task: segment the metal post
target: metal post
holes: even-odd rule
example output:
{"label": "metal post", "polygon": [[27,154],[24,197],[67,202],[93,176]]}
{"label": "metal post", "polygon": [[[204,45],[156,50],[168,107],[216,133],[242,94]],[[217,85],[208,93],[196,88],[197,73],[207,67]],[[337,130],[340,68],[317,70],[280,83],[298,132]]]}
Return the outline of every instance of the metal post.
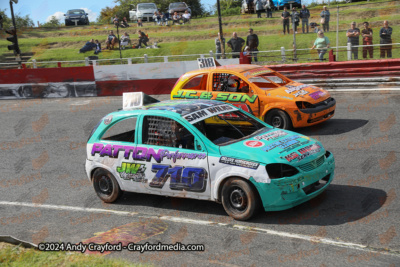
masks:
{"label": "metal post", "polygon": [[92,60],[92,65],[95,66],[96,66],[97,62],[96,64],[96,60]]}
{"label": "metal post", "polygon": [[89,66],[89,59],[87,56],[85,59],[85,66]]}
{"label": "metal post", "polygon": [[352,47],[351,43],[347,43],[347,60],[349,60],[350,62],[351,58],[351,51]]}
{"label": "metal post", "polygon": [[222,57],[220,58],[224,59],[225,57],[225,43],[222,42],[223,38],[222,22],[221,18],[220,1],[221,0],[217,0],[217,5],[218,15],[219,25],[220,39],[221,47]]}
{"label": "metal post", "polygon": [[292,9],[292,21],[293,37],[293,61],[297,62],[296,61],[297,57],[296,48],[296,41],[295,24],[294,13]]}
{"label": "metal post", "polygon": [[32,59],[33,68],[35,68],[36,70],[37,66],[36,59]]}
{"label": "metal post", "polygon": [[286,48],[282,47],[281,48],[282,62],[285,63],[286,62],[286,58],[285,49]]}
{"label": "metal post", "polygon": [[211,57],[214,57],[212,49],[211,51],[210,49],[209,53]]}
{"label": "metal post", "polygon": [[204,58],[204,55],[202,54],[200,54],[200,58]]}
{"label": "metal post", "polygon": [[164,56],[164,62],[167,63],[168,63],[168,56]]}
{"label": "metal post", "polygon": [[120,41],[119,32],[119,28],[118,24],[116,24],[117,28],[117,32],[118,40],[117,38],[118,43],[120,56],[120,61],[122,65],[122,57],[121,48]]}
{"label": "metal post", "polygon": [[[17,35],[17,28],[16,26],[14,14],[12,0],[10,0],[10,10],[11,8],[12,21],[15,32],[15,40],[16,50],[13,50],[16,52],[15,57],[16,55],[16,59],[18,62],[19,68],[21,68],[21,61],[20,52],[21,54],[19,47]],[[14,0],[15,4],[16,3],[19,2]]]}
{"label": "metal post", "polygon": [[132,63],[132,59],[130,58],[127,59],[128,65],[131,65]]}
{"label": "metal post", "polygon": [[336,61],[340,60],[339,59],[338,53],[339,51],[339,6],[337,6],[337,19],[336,40]]}
{"label": "metal post", "polygon": [[144,63],[148,63],[148,55],[146,54],[144,54]]}

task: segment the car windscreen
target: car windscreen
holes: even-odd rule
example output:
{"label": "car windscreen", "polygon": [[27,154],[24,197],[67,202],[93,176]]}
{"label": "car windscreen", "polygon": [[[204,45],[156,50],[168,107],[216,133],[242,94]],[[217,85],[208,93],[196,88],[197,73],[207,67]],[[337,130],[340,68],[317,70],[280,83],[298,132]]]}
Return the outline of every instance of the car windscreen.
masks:
{"label": "car windscreen", "polygon": [[140,4],[139,6],[138,4],[138,9],[141,10],[152,9],[156,9],[156,6],[153,4]]}
{"label": "car windscreen", "polygon": [[186,8],[186,7],[185,3],[171,3],[170,6],[170,8]]}
{"label": "car windscreen", "polygon": [[259,75],[255,76],[251,76],[248,80],[252,83],[259,87],[261,89],[265,90],[274,89],[281,86],[285,86],[287,84],[291,82],[292,81],[288,79],[282,75],[277,74],[279,73],[273,72],[269,72],[271,73],[266,73]]}
{"label": "car windscreen", "polygon": [[205,137],[215,144],[221,146],[227,145],[243,140],[247,139],[269,129],[265,125],[241,111],[237,109],[237,111],[226,112],[207,118],[196,123],[194,125],[199,131],[203,133]]}
{"label": "car windscreen", "polygon": [[74,14],[79,15],[84,14],[84,11],[82,10],[71,10],[66,13],[68,14]]}

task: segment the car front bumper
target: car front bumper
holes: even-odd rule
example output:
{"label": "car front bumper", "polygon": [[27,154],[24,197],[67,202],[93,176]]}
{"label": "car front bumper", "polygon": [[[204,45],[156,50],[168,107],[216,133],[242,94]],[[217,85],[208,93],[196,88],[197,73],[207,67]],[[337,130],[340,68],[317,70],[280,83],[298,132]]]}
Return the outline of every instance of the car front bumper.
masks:
{"label": "car front bumper", "polygon": [[293,127],[297,128],[298,127],[305,127],[315,125],[322,122],[327,120],[333,117],[335,111],[336,105],[336,100],[332,98],[332,100],[326,105],[320,105],[314,108],[302,109],[293,110],[289,111],[292,118]]}
{"label": "car front bumper", "polygon": [[261,198],[263,205],[265,211],[277,211],[289,209],[307,201],[317,196],[327,189],[327,188],[334,178],[334,173],[335,163],[333,155],[332,154],[326,159],[322,165],[308,172],[301,171],[295,176],[288,178],[273,179],[270,183],[258,183],[252,177],[250,179],[257,189]]}

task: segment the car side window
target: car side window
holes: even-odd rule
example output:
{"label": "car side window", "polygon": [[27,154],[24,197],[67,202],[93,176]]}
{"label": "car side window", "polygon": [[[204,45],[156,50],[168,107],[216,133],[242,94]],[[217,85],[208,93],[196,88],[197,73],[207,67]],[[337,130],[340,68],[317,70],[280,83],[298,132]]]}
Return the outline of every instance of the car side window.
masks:
{"label": "car side window", "polygon": [[184,85],[182,89],[185,89],[206,90],[207,81],[208,75],[206,74],[201,74],[193,77]]}
{"label": "car side window", "polygon": [[101,140],[118,141],[131,142],[135,143],[135,133],[137,118],[135,117],[131,117],[117,122],[106,131],[101,138]]}
{"label": "car side window", "polygon": [[214,91],[233,92],[237,92],[241,93],[246,91],[241,89],[244,87],[247,87],[247,91],[249,87],[247,83],[237,76],[232,74],[226,73],[214,73],[213,76],[212,90]]}
{"label": "car side window", "polygon": [[171,147],[177,148],[194,149],[194,135],[178,122],[172,119],[160,116],[145,116],[143,121],[142,134],[142,140],[143,144]]}

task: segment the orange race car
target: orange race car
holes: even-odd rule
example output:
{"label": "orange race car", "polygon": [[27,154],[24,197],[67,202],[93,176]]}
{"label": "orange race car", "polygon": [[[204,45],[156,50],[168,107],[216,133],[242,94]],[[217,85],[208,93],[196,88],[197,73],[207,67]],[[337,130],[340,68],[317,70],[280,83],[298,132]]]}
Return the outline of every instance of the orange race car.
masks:
{"label": "orange race car", "polygon": [[230,103],[258,117],[274,127],[286,129],[293,127],[303,127],[317,124],[327,120],[334,115],[336,103],[335,99],[330,96],[329,92],[317,87],[296,82],[273,70],[268,68],[256,65],[228,65],[191,71],[181,76],[175,85],[171,93],[171,99],[210,99],[222,101]]}

